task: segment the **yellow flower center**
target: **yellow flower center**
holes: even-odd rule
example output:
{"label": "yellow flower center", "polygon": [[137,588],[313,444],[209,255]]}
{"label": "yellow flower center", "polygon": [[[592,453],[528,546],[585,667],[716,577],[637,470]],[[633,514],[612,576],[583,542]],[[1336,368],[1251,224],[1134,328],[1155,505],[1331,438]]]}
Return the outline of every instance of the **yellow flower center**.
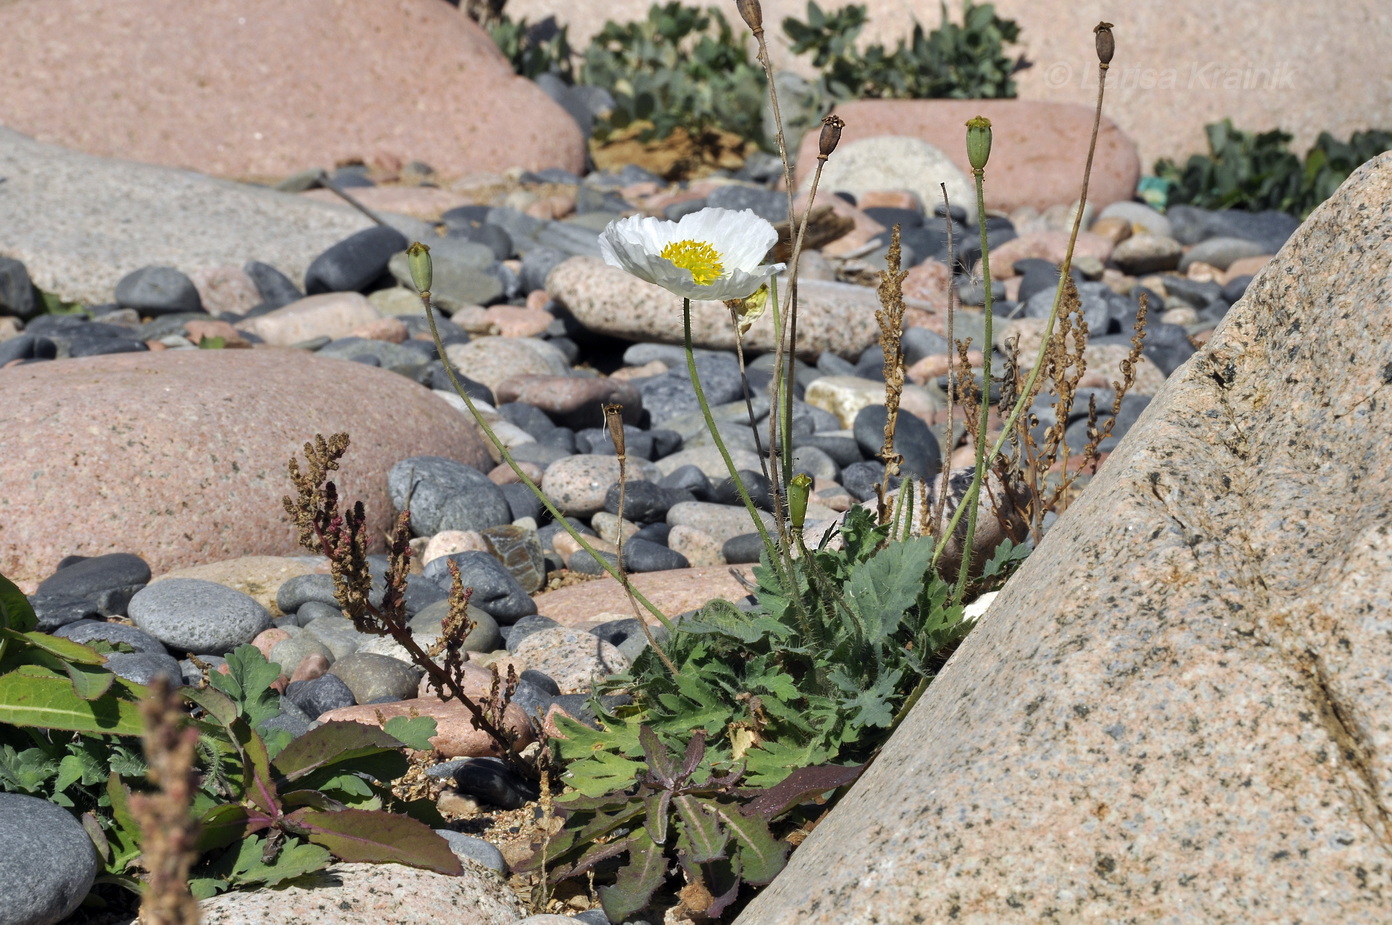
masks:
{"label": "yellow flower center", "polygon": [[689,240],[671,242],[660,252],[660,256],[670,261],[676,266],[691,271],[695,284],[708,285],[723,276],[723,266],[718,252],[709,243]]}

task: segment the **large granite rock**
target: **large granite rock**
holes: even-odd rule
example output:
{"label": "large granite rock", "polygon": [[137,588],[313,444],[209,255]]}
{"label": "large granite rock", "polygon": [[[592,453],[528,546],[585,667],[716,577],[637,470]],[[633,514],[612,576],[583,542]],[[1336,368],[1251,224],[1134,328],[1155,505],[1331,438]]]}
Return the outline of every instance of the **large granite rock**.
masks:
{"label": "large granite rock", "polygon": [[[71,300],[91,304],[113,301],[115,285],[129,273],[147,265],[168,265],[191,275],[257,260],[274,266],[300,284],[311,261],[330,246],[373,223],[347,205],[313,202],[293,195],[207,177],[186,171],[91,155],[40,142],[0,126],[0,229],[0,254],[23,261],[37,287]],[[7,40],[0,26],[0,45]],[[0,21],[8,10],[0,5]]]}
{"label": "large granite rock", "polygon": [[[1078,199],[1093,120],[1092,107],[1013,100],[861,100],[837,104],[834,111],[846,121],[838,153],[859,141],[884,136],[909,136],[931,142],[963,173],[970,176],[971,169],[965,149],[966,121],[980,114],[992,120],[992,150],[986,170],[985,195],[987,208],[1009,212],[1025,205],[1041,209]],[[1104,114],[1089,189],[1089,201],[1099,210],[1112,202],[1132,200],[1141,171],[1135,144]],[[806,186],[816,165],[819,130],[805,135],[798,156],[798,181]],[[949,185],[952,202],[975,213],[974,186],[966,195]],[[929,211],[942,202],[935,181],[920,195]],[[842,158],[834,154],[828,160],[822,189],[831,192],[836,186],[825,181]]]}
{"label": "large granite rock", "polygon": [[927,921],[1387,922],[1392,919],[1392,691],[1386,675],[1392,660],[1392,486],[1379,475],[1392,448],[1392,247],[1392,155],[1384,155],[1361,169],[1305,223],[1198,354],[1175,373],[1083,494],[1012,580],[864,777],[793,856],[787,870],[737,920],[745,925]]}
{"label": "large granite rock", "polygon": [[[1392,56],[1385,54],[1381,22],[1387,13],[1384,0],[1355,0],[1335,6],[1311,0],[1274,4],[1245,0],[1220,4],[1205,0],[1179,0],[1169,3],[1090,4],[1061,0],[994,0],[997,13],[1020,24],[1020,51],[1035,64],[1016,76],[1020,99],[1094,106],[1097,67],[1092,30],[1100,18],[1114,22],[1117,47],[1108,82],[1106,112],[1137,145],[1147,170],[1157,157],[1183,158],[1206,149],[1203,125],[1230,116],[1239,127],[1261,131],[1279,126],[1295,134],[1294,147],[1302,153],[1324,129],[1344,139],[1354,130],[1392,125],[1392,96],[1385,89],[1392,77]],[[604,3],[555,4],[552,0],[508,0],[508,15],[534,22],[553,14],[570,27],[570,43],[582,48],[607,20],[633,21],[645,18],[651,0],[608,0]],[[858,42],[894,43],[910,34],[915,17],[928,30],[940,25],[938,5],[894,0],[863,0],[869,20]],[[776,64],[812,77],[810,58],[793,59],[781,23],[786,16],[807,20],[806,0],[764,0],[762,7],[770,52]],[[745,31],[730,3],[723,11],[741,33]],[[961,4],[948,3],[948,16],[960,23]],[[948,150],[945,141],[925,139]],[[821,3],[828,10],[845,4]]]}
{"label": "large granite rock", "polygon": [[279,178],[299,170],[361,160],[398,165],[419,159],[446,176],[502,171],[510,167],[582,169],[585,150],[579,126],[535,84],[516,76],[487,33],[459,10],[438,0],[221,0],[87,0],[80,4],[56,4],[40,0],[12,0],[0,6],[0,123],[45,141],[99,155],[118,156],[233,178]]}
{"label": "large granite rock", "polygon": [[400,456],[416,453],[447,456],[480,468],[492,465],[473,424],[422,386],[393,373],[353,362],[323,359],[297,352],[267,349],[235,351],[161,351],[54,361],[0,369],[0,433],[7,435],[0,470],[0,572],[28,590],[50,574],[64,556],[128,552],[142,556],[156,575],[170,569],[250,555],[294,555],[302,552],[281,501],[294,493],[286,468],[315,434],[347,431],[353,441],[335,477],[344,498],[364,500],[370,534],[377,545],[396,519],[387,492],[387,472]]}
{"label": "large granite rock", "polygon": [[[551,270],[546,283],[547,293],[564,304],[589,330],[639,342],[683,343],[682,298],[593,257],[572,257]],[[832,281],[806,280],[799,281],[798,352],[806,358],[814,358],[826,350],[845,356],[857,356],[879,338],[873,314],[881,306],[873,288]],[[702,348],[732,351],[737,343],[729,309],[720,301],[692,301],[691,310],[693,345]],[[743,337],[744,349],[764,352],[772,350],[775,343],[772,312],[766,310]],[[780,299],[786,292],[786,277],[780,281]]]}

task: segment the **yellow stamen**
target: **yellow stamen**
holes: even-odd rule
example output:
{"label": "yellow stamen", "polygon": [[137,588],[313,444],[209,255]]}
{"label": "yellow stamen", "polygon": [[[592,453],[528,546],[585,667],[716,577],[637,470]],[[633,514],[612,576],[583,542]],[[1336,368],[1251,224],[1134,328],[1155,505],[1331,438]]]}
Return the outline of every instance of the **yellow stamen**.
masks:
{"label": "yellow stamen", "polygon": [[699,285],[708,285],[723,276],[723,266],[720,259],[720,254],[708,243],[688,239],[670,243],[658,255],[668,260],[678,267],[689,270],[692,274],[694,282]]}

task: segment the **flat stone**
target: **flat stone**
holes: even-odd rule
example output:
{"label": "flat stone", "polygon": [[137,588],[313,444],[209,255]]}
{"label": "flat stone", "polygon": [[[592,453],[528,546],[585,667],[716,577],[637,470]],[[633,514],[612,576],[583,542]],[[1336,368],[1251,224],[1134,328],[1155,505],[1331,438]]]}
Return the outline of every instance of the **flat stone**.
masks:
{"label": "flat stone", "polygon": [[355,292],[327,292],[310,296],[273,311],[237,323],[234,327],[237,331],[253,334],[270,344],[278,346],[289,346],[322,337],[335,338],[346,336],[359,327],[381,319],[381,315],[362,294]]}
{"label": "flat stone", "polygon": [[[492,464],[470,421],[405,377],[359,364],[295,355],[293,363],[277,351],[188,351],[114,355],[0,369],[0,387],[8,398],[0,414],[0,428],[27,435],[0,458],[0,481],[9,486],[0,499],[0,572],[30,590],[66,556],[129,552],[144,558],[156,576],[171,569],[251,555],[293,555],[301,551],[281,501],[292,489],[285,466],[316,433],[350,432],[353,443],[334,477],[344,498],[364,500],[373,552],[394,523],[385,477],[394,459],[371,448],[396,445],[485,467]],[[81,446],[73,450],[73,434],[82,434]],[[99,421],[92,416],[94,406],[104,409]]]}
{"label": "flat stone", "polygon": [[[443,758],[501,756],[501,751],[495,742],[483,732],[472,727],[472,715],[464,705],[457,701],[443,702],[433,697],[347,707],[330,711],[318,717],[321,722],[349,721],[378,726],[396,716],[422,716],[434,718],[437,723],[437,733],[430,741],[437,755]],[[532,727],[521,707],[510,703],[504,713],[504,723],[513,733],[513,746],[520,750],[534,740]]]}
{"label": "flat stone", "polygon": [[[94,304],[113,301],[116,284],[129,273],[151,264],[171,266],[197,279],[202,270],[260,260],[299,280],[314,257],[337,240],[369,225],[371,221],[347,206],[316,203],[266,189],[214,179],[186,171],[94,156],[36,141],[9,128],[0,128],[0,174],[6,177],[4,198],[0,198],[0,225],[8,229],[6,254],[23,262],[36,285],[65,299]],[[25,3],[27,18],[22,28],[13,19],[21,5],[0,6],[0,47],[37,25],[36,11],[53,12],[41,4]],[[19,60],[0,53],[0,62]]]}
{"label": "flat stone", "polygon": [[[608,265],[598,258],[574,257],[558,265],[547,277],[546,290],[569,309],[590,330],[635,341],[682,344],[682,300],[667,290]],[[873,289],[845,283],[807,280],[799,282],[798,355],[813,359],[824,350],[854,356],[874,342],[879,329],[864,322],[880,305]],[[693,343],[698,347],[732,351],[735,346],[735,330],[730,320],[730,310],[719,301],[692,301],[691,311]],[[775,342],[771,311],[763,314],[744,336],[745,350],[771,350]],[[780,279],[779,292],[786,292],[786,279]]]}
{"label": "flat stone", "polygon": [[531,634],[510,652],[522,663],[544,666],[546,672],[557,684],[562,694],[590,693],[597,682],[612,674],[627,670],[630,662],[614,645],[584,631],[564,627],[553,629],[545,629]]}
{"label": "flat stone", "polygon": [[569,375],[570,365],[559,349],[550,343],[535,338],[479,337],[467,343],[451,344],[446,347],[446,356],[457,371],[467,371],[468,377],[492,389],[508,378],[519,375]]}
{"label": "flat stone", "polygon": [[[748,591],[731,576],[728,568],[721,566],[631,575],[631,584],[670,619],[686,611],[698,608],[716,597],[736,602],[747,596]],[[625,601],[624,591],[613,578],[607,576],[580,584],[536,595],[538,609],[563,625],[572,626],[594,619],[595,615],[611,612]],[[656,622],[650,613],[642,609],[643,618],[650,623]]]}
{"label": "flat stone", "polygon": [[174,651],[222,655],[251,640],[272,625],[267,611],[249,596],[216,583],[188,578],[172,579],[146,586],[132,598],[128,610],[131,620],[140,628],[160,640],[165,646]]}
{"label": "flat stone", "polygon": [[1387,528],[1392,492],[1368,465],[1392,450],[1392,406],[1374,397],[1384,388],[1392,323],[1385,243],[1392,235],[1392,156],[1384,154],[1358,169],[1332,198],[1314,212],[1192,360],[1172,376],[1074,505],[1060,518],[943,669],[871,767],[740,917],[746,923],[843,923],[873,908],[882,920],[1118,920],[1134,916],[1212,922],[1284,921],[1381,922],[1392,916],[1387,884],[1392,855],[1378,819],[1389,801],[1387,665],[1392,657],[1385,619],[1392,593],[1392,547]]}

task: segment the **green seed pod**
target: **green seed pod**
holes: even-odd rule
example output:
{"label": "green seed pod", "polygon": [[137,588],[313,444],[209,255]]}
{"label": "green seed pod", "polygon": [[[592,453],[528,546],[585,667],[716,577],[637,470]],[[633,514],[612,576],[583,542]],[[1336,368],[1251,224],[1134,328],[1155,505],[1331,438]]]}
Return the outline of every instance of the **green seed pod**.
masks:
{"label": "green seed pod", "polygon": [[761,3],[757,0],[736,0],[737,9],[753,34],[758,35],[763,32]]}
{"label": "green seed pod", "polygon": [[803,528],[810,492],[813,482],[812,478],[804,472],[792,478],[789,483],[788,490],[789,509],[792,529],[800,533]]}
{"label": "green seed pod", "polygon": [[408,262],[413,283],[419,292],[429,292],[432,284],[432,263],[429,253],[429,247],[417,241],[411,244],[407,250]]}
{"label": "green seed pod", "polygon": [[966,121],[967,133],[966,144],[969,162],[974,171],[980,171],[984,169],[989,158],[992,141],[991,121],[983,116],[978,116]]}
{"label": "green seed pod", "polygon": [[1094,29],[1096,49],[1100,64],[1103,69],[1108,68],[1113,56],[1115,48],[1113,35],[1111,31],[1113,24],[1106,22],[1100,22]]}

